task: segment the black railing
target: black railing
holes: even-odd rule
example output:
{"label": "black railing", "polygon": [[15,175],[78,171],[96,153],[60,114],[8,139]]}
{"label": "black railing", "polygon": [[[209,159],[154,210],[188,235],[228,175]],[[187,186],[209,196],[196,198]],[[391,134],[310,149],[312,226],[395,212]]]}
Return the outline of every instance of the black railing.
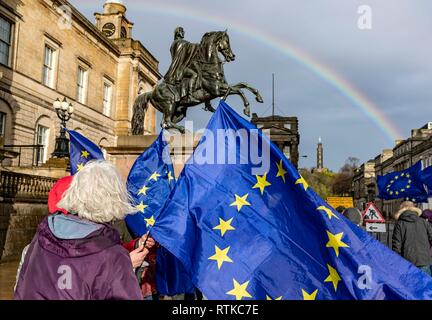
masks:
{"label": "black railing", "polygon": [[31,164],[25,164],[22,166],[38,166],[42,164],[43,164],[43,162],[38,160],[44,157],[43,156],[45,147],[44,145],[4,145],[4,148],[9,150],[14,151],[19,153],[18,158],[18,162],[17,166],[21,167],[22,163],[22,153],[23,149],[27,149],[25,150],[31,149],[32,155],[32,160]]}

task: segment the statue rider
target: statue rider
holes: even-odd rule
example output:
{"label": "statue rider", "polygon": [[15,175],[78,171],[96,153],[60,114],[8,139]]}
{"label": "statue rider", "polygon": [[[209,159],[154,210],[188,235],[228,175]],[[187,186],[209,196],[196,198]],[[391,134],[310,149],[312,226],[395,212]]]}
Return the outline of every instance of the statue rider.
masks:
{"label": "statue rider", "polygon": [[[172,59],[171,65],[164,78],[167,83],[180,87],[179,97],[176,100],[180,101],[183,97],[187,97],[188,99],[192,99],[192,93],[194,92],[198,77],[198,74],[191,68],[195,56],[198,51],[198,44],[193,44],[185,40],[184,39],[184,29],[181,27],[177,27],[174,32],[174,40],[170,48]],[[183,80],[187,78],[187,82]]]}

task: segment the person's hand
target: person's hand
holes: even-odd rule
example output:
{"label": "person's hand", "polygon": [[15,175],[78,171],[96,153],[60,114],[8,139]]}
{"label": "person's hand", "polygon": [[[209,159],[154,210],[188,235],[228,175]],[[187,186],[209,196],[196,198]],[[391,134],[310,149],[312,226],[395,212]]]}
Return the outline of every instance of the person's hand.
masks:
{"label": "person's hand", "polygon": [[140,243],[140,246],[136,249],[133,251],[129,253],[133,267],[134,268],[141,266],[145,258],[149,252],[149,250],[145,247],[144,247],[143,243]]}
{"label": "person's hand", "polygon": [[155,246],[156,243],[154,239],[148,236],[148,233],[144,235],[140,238],[140,244],[144,244],[145,242],[145,247],[148,249],[150,249]]}

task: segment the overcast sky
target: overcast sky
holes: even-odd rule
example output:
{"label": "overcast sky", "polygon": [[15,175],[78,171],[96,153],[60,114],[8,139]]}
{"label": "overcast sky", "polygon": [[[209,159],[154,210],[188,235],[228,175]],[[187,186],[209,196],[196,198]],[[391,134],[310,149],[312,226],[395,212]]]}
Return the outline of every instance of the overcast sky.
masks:
{"label": "overcast sky", "polygon": [[[371,0],[363,1],[349,0],[220,0],[216,1],[198,0],[123,0],[128,9],[127,16],[134,24],[133,37],[143,43],[160,62],[160,72],[164,74],[170,63],[169,47],[172,41],[174,28],[180,25],[184,27],[187,40],[198,43],[205,32],[228,29],[236,61],[225,65],[226,76],[229,83],[245,81],[259,89],[265,101],[263,105],[257,104],[249,94],[253,112],[259,115],[271,115],[271,74],[276,73],[276,114],[298,117],[301,137],[300,154],[309,156],[300,160],[300,167],[314,167],[316,160],[316,145],[319,135],[324,141],[325,166],[337,171],[349,156],[357,157],[363,162],[378,155],[383,148],[393,148],[393,138],[388,136],[351,100],[334,85],[278,47],[271,44],[272,39],[303,52],[344,80],[361,93],[393,123],[402,138],[409,137],[411,129],[420,127],[432,119],[432,0]],[[71,2],[93,22],[93,12],[102,12],[103,0],[72,0]],[[358,8],[362,5],[369,5],[372,10],[372,30],[360,30],[357,24],[359,17]],[[188,115],[198,128],[205,126],[210,116],[198,107]],[[243,106],[239,98],[228,98],[228,103],[240,112]]]}

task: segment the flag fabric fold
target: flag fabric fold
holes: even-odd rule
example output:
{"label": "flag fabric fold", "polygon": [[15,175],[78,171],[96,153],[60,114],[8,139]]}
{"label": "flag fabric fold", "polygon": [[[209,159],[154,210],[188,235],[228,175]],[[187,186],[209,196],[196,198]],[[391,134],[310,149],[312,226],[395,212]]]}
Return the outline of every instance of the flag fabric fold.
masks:
{"label": "flag fabric fold", "polygon": [[86,163],[91,160],[103,160],[104,158],[103,153],[99,147],[87,138],[76,131],[65,129],[69,133],[70,139],[70,160],[71,174],[73,175],[83,168]]}
{"label": "flag fabric fold", "polygon": [[[192,157],[187,162],[165,206],[158,217],[151,233],[154,238],[180,260],[189,274],[193,283],[210,299],[287,299],[291,300],[346,299],[432,299],[432,278],[371,237],[363,230],[350,222],[332,208],[313,191],[281,151],[256,127],[241,117],[222,100]],[[265,172],[252,174],[251,150],[249,154],[239,151],[242,147],[262,151],[269,148],[269,165]],[[236,163],[215,163],[201,161],[206,155],[215,159],[226,159],[235,156]],[[215,137],[228,130],[233,137],[234,144],[230,144],[228,137],[215,142]]]}
{"label": "flag fabric fold", "polygon": [[420,161],[410,167],[404,170],[389,173],[383,176],[377,176],[377,184],[379,192],[378,198],[379,197],[386,200],[397,199],[403,199],[415,202],[427,202],[427,193],[424,187],[421,175],[422,168],[421,161]]}
{"label": "flag fabric fold", "polygon": [[[169,147],[164,138],[164,133],[162,132],[151,146],[138,157],[131,169],[127,179],[127,184],[128,190],[133,199],[134,204],[137,211],[135,214],[127,216],[125,220],[129,228],[136,237],[140,237],[150,231],[155,222],[158,218],[159,214],[176,182],[174,174],[174,170],[171,161]],[[172,296],[183,293],[194,293],[195,289],[181,263],[169,252],[164,247],[159,247],[156,256],[156,278],[158,293],[164,295]]]}
{"label": "flag fabric fold", "polygon": [[429,197],[430,196],[432,196],[432,166],[430,166],[422,170],[421,177],[423,183],[427,188]]}

